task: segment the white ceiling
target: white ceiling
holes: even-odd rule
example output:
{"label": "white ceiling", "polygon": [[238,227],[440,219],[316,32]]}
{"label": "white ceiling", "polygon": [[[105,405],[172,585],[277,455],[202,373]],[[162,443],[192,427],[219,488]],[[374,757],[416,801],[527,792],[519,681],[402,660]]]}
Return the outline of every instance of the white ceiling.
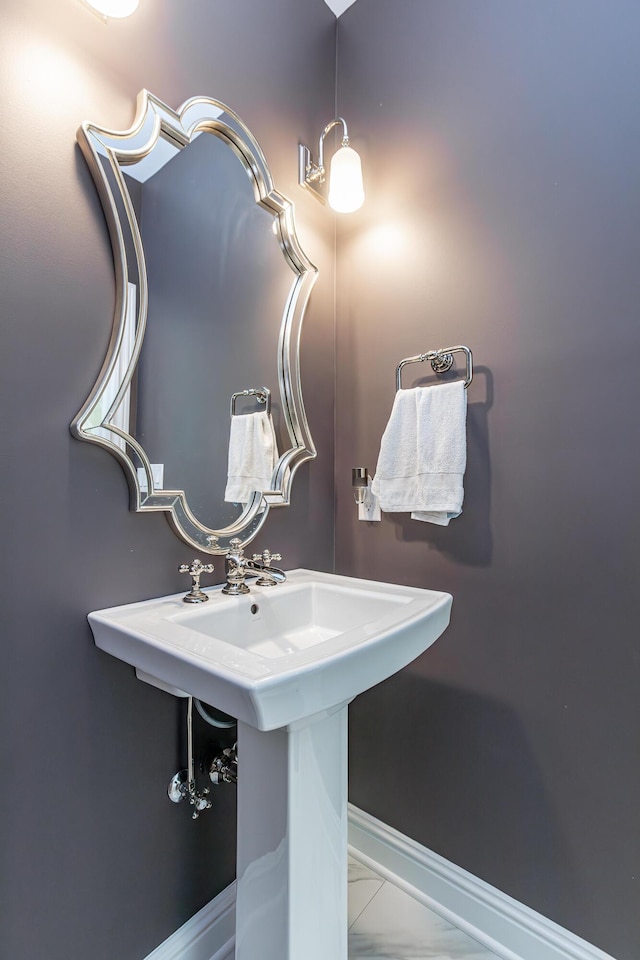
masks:
{"label": "white ceiling", "polygon": [[354,0],[324,0],[327,4],[337,17],[338,17],[349,7],[356,1]]}

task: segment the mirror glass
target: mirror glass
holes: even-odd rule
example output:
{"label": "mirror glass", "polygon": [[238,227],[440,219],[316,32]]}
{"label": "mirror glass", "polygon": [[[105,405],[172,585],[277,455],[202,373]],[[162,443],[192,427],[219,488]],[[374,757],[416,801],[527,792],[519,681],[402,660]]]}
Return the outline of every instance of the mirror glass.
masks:
{"label": "mirror glass", "polygon": [[71,427],[76,437],[102,444],[123,462],[130,484],[134,510],[166,510],[175,529],[186,541],[209,553],[225,552],[233,536],[247,543],[259,529],[271,507],[288,504],[291,482],[299,464],[316,455],[304,413],[299,366],[299,338],[306,302],[317,272],[298,245],[291,203],[275,191],[262,150],[242,122],[227,106],[209,98],[193,98],[176,113],[145,91],[139,96],[137,117],[131,130],[117,134],[85,123],[77,136],[96,181],[112,236],[116,281],[116,313],[109,352],[94,390]]}

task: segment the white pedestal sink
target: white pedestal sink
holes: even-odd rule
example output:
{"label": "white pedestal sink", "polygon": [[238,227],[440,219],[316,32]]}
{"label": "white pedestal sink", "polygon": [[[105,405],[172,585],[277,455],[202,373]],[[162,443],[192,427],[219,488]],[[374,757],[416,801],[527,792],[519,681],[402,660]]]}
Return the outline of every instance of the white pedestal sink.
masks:
{"label": "white pedestal sink", "polygon": [[296,569],[288,573],[286,584],[267,588],[252,587],[249,596],[225,597],[218,587],[208,590],[210,602],[193,608],[182,603],[182,594],[91,613],[89,619],[97,646],[135,667],[139,678],[177,695],[192,695],[238,718],[238,841],[236,931],[236,960],[347,960],[347,705],[355,696],[401,669],[431,645],[448,625],[452,600],[449,594]]}

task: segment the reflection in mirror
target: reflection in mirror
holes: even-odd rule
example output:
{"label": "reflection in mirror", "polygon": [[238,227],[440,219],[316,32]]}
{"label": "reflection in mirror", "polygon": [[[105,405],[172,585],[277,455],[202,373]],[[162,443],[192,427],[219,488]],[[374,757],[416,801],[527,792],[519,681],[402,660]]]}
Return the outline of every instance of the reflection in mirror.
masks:
{"label": "reflection in mirror", "polygon": [[317,272],[298,245],[291,203],[275,191],[263,153],[246,127],[226,106],[209,98],[192,98],[176,114],[145,91],[139,97],[137,119],[130,131],[115,133],[84,123],[78,138],[97,184],[112,235],[117,291],[116,315],[109,352],[93,392],[72,425],[74,436],[104,445],[125,465],[135,510],[166,510],[175,530],[189,543],[210,554],[224,552],[233,536],[247,543],[262,525],[270,507],[287,504],[296,467],[315,454],[304,411],[299,368],[299,337],[306,303]]}

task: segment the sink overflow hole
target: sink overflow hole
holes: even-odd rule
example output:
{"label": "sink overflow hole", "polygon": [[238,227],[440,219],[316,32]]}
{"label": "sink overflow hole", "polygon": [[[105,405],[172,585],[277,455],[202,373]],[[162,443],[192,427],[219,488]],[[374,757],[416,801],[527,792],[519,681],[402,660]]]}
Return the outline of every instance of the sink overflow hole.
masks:
{"label": "sink overflow hole", "polygon": [[258,605],[254,603],[255,604],[252,604],[250,608],[250,612],[254,615],[258,613],[259,609]]}

